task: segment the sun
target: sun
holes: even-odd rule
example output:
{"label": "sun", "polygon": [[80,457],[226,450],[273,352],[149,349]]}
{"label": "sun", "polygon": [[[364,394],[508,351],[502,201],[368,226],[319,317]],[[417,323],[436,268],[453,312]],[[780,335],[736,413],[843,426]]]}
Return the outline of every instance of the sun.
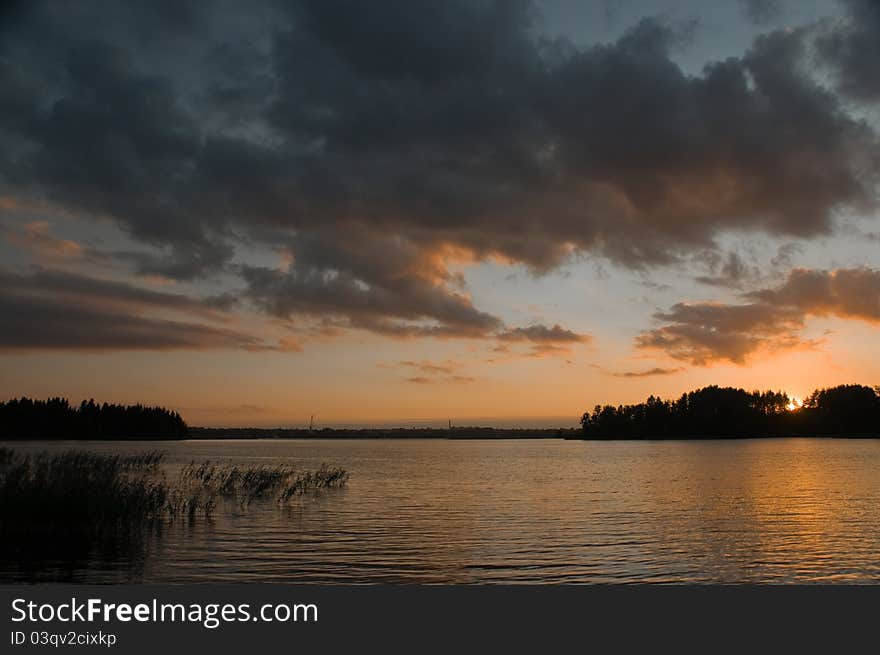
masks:
{"label": "sun", "polygon": [[800,409],[802,405],[801,401],[797,398],[791,397],[786,407],[788,411],[794,411]]}

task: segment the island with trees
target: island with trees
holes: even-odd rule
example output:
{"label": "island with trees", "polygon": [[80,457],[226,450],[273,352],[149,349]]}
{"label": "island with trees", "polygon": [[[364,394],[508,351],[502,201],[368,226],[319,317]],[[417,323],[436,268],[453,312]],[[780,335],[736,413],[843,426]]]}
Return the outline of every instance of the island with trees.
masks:
{"label": "island with trees", "polygon": [[141,405],[98,404],[93,400],[83,401],[78,405],[71,405],[67,399],[57,397],[39,401],[23,397],[0,403],[0,439],[13,440],[93,439],[100,440],[162,440],[186,438],[189,434],[189,427],[178,413],[161,407],[152,407]]}
{"label": "island with trees", "polygon": [[766,391],[748,391],[738,388],[710,386],[686,393],[675,400],[665,400],[652,395],[645,402],[631,405],[598,405],[581,418],[582,431],[578,438],[587,439],[687,439],[801,436],[818,437],[880,437],[880,388],[851,384],[815,390],[799,405],[782,392]]}

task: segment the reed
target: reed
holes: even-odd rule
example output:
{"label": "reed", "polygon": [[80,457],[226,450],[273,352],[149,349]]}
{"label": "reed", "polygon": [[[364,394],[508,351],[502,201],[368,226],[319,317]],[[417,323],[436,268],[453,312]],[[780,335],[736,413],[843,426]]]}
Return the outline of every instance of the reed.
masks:
{"label": "reed", "polygon": [[290,465],[265,465],[248,467],[236,465],[220,465],[209,462],[192,462],[182,470],[180,477],[182,487],[193,487],[205,489],[222,498],[233,500],[246,504],[256,499],[273,498],[280,503],[286,502],[297,496],[331,489],[344,487],[347,482],[349,475],[345,469],[324,464],[316,471],[299,471]]}
{"label": "reed", "polygon": [[161,516],[167,506],[168,488],[155,474],[163,453],[151,452],[133,456],[108,456],[78,451],[67,451],[59,454],[20,455],[14,452],[0,453],[0,529],[5,532],[22,527],[27,529],[46,528],[93,530],[125,523],[140,523]]}
{"label": "reed", "polygon": [[65,531],[95,532],[149,525],[153,522],[181,518],[210,517],[221,500],[233,500],[245,505],[257,499],[272,499],[282,504],[297,496],[343,487],[349,478],[345,469],[324,465],[314,471],[299,471],[290,465],[257,466],[219,465],[209,462],[191,463],[183,468],[176,484],[170,484],[159,469],[165,455],[157,450],[134,455],[103,455],[78,451],[68,451],[57,454],[22,455],[4,447],[0,451],[0,534],[16,531]]}

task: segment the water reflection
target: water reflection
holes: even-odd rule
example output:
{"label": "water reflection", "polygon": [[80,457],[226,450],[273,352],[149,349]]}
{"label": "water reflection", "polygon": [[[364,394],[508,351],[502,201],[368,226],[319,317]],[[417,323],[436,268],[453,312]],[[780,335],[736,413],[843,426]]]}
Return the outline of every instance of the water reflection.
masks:
{"label": "water reflection", "polygon": [[[175,524],[148,538],[132,557],[110,551],[82,553],[73,566],[48,571],[43,577],[81,581],[474,582],[877,582],[880,576],[880,441],[790,439],[722,442],[402,441],[289,441],[164,443],[169,476],[194,458],[244,463],[286,462],[312,469],[324,462],[349,469],[352,475],[346,490],[302,498],[286,508],[269,502],[216,513],[213,523]],[[3,557],[0,574],[6,580],[37,575],[22,563]],[[104,452],[136,452],[156,445],[93,443],[87,447]],[[32,448],[70,448],[70,443],[28,445]]]}

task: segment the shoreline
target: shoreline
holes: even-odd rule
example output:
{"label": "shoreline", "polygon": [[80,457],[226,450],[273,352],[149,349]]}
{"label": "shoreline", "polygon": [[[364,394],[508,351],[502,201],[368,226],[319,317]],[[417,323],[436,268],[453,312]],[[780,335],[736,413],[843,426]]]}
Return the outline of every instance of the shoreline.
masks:
{"label": "shoreline", "polygon": [[354,441],[377,440],[545,440],[607,442],[710,441],[732,441],[778,439],[836,439],[859,440],[880,439],[880,433],[794,434],[769,434],[621,437],[595,437],[583,435],[580,429],[562,429],[552,428],[536,429],[472,428],[436,429],[431,428],[351,429],[326,429],[318,430],[298,429],[230,428],[193,428],[193,434],[183,438],[117,437],[92,438],[70,437],[26,437],[20,438],[4,437],[0,442],[21,443],[49,441],[88,442],[167,442],[208,441],[289,440],[347,440]]}

